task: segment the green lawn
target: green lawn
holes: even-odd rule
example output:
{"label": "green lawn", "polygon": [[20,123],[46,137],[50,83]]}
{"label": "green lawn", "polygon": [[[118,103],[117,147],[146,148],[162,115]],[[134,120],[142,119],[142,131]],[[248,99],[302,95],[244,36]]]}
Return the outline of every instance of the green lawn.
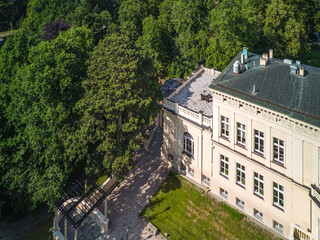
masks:
{"label": "green lawn", "polygon": [[[171,172],[168,177],[158,192],[151,200],[149,210],[150,221],[159,228],[160,232],[164,235],[165,232],[169,234],[168,239],[220,239],[246,239],[250,240],[255,239],[280,239],[278,238],[249,220],[242,214],[225,204],[216,200],[204,193],[205,192],[179,176]],[[140,214],[145,220],[147,217],[147,208]]]}
{"label": "green lawn", "polygon": [[318,45],[312,45],[311,48],[310,52],[307,53],[303,55],[301,59],[298,60],[301,60],[302,64],[304,64],[316,67],[320,67],[320,46]]}
{"label": "green lawn", "polygon": [[19,240],[44,240],[53,239],[50,237],[54,236],[52,235],[53,225],[53,217],[50,217],[48,220],[41,224],[35,229]]}

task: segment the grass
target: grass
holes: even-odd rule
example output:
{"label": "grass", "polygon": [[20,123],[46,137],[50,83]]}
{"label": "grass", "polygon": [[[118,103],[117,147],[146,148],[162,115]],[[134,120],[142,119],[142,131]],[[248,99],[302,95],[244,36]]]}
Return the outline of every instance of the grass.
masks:
{"label": "grass", "polygon": [[[248,219],[242,214],[229,206],[210,197],[201,190],[180,176],[170,172],[168,177],[156,195],[151,199],[149,207],[149,220],[159,228],[160,232],[164,235],[165,231],[169,235],[168,239],[246,239],[250,240],[255,239],[279,239],[268,231],[260,227]],[[145,219],[147,218],[147,208],[139,215]]]}
{"label": "grass", "polygon": [[41,224],[35,229],[33,230],[22,238],[18,239],[21,240],[44,240],[53,239],[50,237],[54,236],[52,235],[53,227],[53,217],[50,217],[49,219]]}
{"label": "grass", "polygon": [[303,55],[300,60],[301,60],[302,64],[304,64],[316,67],[320,67],[320,45],[311,45],[311,50]]}

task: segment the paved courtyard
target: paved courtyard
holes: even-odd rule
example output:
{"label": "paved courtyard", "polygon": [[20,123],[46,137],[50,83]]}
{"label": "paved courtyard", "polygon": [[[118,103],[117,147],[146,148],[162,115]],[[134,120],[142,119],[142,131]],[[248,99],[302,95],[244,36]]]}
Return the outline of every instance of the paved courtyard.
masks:
{"label": "paved courtyard", "polygon": [[[167,164],[145,150],[141,150],[138,154],[138,163],[123,182],[108,196],[108,217],[110,221],[109,230],[106,234],[101,233],[100,229],[90,217],[82,224],[78,230],[78,240],[101,239],[119,239],[127,240],[127,228],[129,228],[128,235],[128,239],[132,240],[145,239],[162,239],[158,234],[155,238],[146,228],[146,223],[138,217],[139,213],[144,209],[147,204],[147,199],[154,195],[168,175],[169,170]],[[72,228],[68,228],[68,239],[73,239],[73,234],[74,230]],[[100,207],[103,214],[103,203]]]}

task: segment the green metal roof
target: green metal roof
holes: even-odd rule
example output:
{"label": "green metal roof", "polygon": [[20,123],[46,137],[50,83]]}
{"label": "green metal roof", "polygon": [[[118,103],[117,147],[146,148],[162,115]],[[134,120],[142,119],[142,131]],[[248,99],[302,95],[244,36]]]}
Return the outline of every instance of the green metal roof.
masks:
{"label": "green metal roof", "polygon": [[[243,64],[240,74],[233,74],[233,65],[236,60],[240,61],[241,51],[229,64],[222,72],[219,77],[214,80],[210,86],[210,88],[214,89],[244,100],[278,112],[313,125],[320,128],[320,69],[305,65],[301,65],[305,70],[305,77],[290,72],[290,65],[282,62],[284,61],[277,59],[272,59],[267,66],[260,66],[260,55],[249,53],[247,63],[248,70]],[[254,85],[256,91],[253,93]]]}

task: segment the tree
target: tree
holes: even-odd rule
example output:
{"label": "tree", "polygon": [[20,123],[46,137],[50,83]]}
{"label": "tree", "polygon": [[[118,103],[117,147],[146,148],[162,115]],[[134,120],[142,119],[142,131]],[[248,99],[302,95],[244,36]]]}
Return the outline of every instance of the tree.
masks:
{"label": "tree", "polygon": [[20,201],[30,209],[40,203],[46,203],[52,206],[59,196],[64,185],[77,171],[81,172],[81,163],[70,160],[66,138],[67,140],[73,133],[77,115],[73,112],[76,102],[81,98],[83,91],[81,83],[86,76],[88,52],[92,50],[93,40],[91,32],[85,27],[73,28],[61,33],[57,38],[50,41],[41,42],[29,49],[29,53],[26,61],[18,67],[18,69],[7,84],[7,88],[9,99],[3,109],[3,116],[6,120],[9,132],[2,141],[0,151],[0,172],[5,172],[1,177],[1,183],[8,191],[13,200]]}
{"label": "tree", "polygon": [[259,19],[255,16],[256,10],[250,6],[250,1],[232,0],[227,0],[219,3],[210,13],[210,35],[209,46],[207,49],[207,60],[206,65],[210,67],[214,67],[220,70],[224,69],[234,56],[245,46],[254,49],[258,42],[261,35],[259,29]]}
{"label": "tree", "polygon": [[56,38],[59,34],[60,31],[64,31],[68,30],[71,26],[71,24],[67,23],[60,19],[57,19],[57,20],[50,22],[47,23],[45,27],[42,36],[41,34],[41,39],[45,41],[51,40]]}
{"label": "tree", "polygon": [[144,4],[138,0],[124,0],[120,6],[119,13],[119,20],[121,33],[128,37],[129,37],[130,40],[135,41],[137,40],[138,36],[142,34],[143,25],[142,24],[142,20],[145,18],[147,14],[146,9],[146,5]]}
{"label": "tree", "polygon": [[12,29],[17,28],[19,24],[19,22],[23,17],[25,15],[27,3],[29,1],[25,0],[0,0],[0,32],[5,31]]}
{"label": "tree", "polygon": [[155,71],[150,61],[146,59],[131,45],[128,37],[113,34],[105,37],[95,48],[89,60],[88,77],[84,82],[85,95],[77,105],[77,111],[81,115],[81,119],[76,136],[72,144],[74,152],[79,151],[77,158],[83,158],[87,159],[87,172],[92,175],[99,171],[105,171],[109,174],[114,174],[121,177],[130,169],[133,154],[141,145],[144,138],[143,131],[144,127],[152,123],[155,116],[160,109],[159,101],[161,97],[160,87],[157,82]]}
{"label": "tree", "polygon": [[271,0],[271,2],[268,6],[266,12],[265,24],[263,30],[266,37],[271,47],[275,49],[275,55],[283,57],[297,57],[304,51],[308,49],[307,41],[308,37],[308,34],[306,34],[306,21],[302,18],[297,18],[295,13],[294,6],[286,4],[283,0]]}
{"label": "tree", "polygon": [[143,19],[143,34],[139,38],[137,42],[138,46],[143,49],[145,56],[149,56],[153,61],[154,65],[157,70],[159,75],[166,76],[167,72],[168,63],[172,62],[173,56],[173,47],[174,43],[167,29],[167,27],[162,24],[163,22],[155,19],[155,18],[151,16]]}

